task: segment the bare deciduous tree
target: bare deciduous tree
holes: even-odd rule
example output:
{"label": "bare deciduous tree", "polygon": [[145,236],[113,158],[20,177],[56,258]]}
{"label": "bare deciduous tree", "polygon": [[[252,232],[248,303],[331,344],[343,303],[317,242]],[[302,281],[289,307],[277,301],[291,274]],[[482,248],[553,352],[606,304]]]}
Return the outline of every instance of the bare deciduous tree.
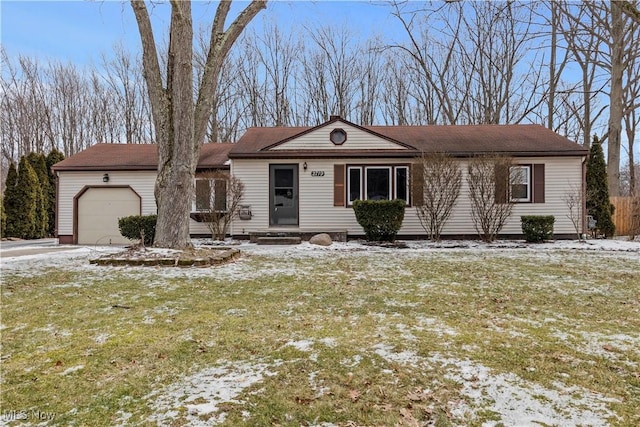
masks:
{"label": "bare deciduous tree", "polygon": [[[196,168],[214,102],[219,75],[228,52],[241,33],[249,23],[266,5],[266,0],[253,0],[225,30],[226,22],[232,1],[223,1],[218,4],[211,31],[209,46],[204,69],[197,92],[194,91],[193,64],[193,27],[190,1],[171,0],[170,37],[166,78],[166,86],[162,78],[155,38],[146,4],[143,0],[130,0],[141,38],[143,53],[143,67],[154,123],[159,158],[155,194],[158,211],[158,218],[154,245],[163,247],[182,248],[191,246],[189,231],[189,215]],[[193,93],[197,93],[195,103]]]}
{"label": "bare deciduous tree", "polygon": [[460,192],[462,180],[462,175],[459,162],[444,153],[435,153],[433,154],[424,154],[413,166],[416,179],[412,180],[412,192],[414,196],[414,203],[418,217],[422,226],[432,240],[439,241],[443,229],[453,210]]}
{"label": "bare deciduous tree", "polygon": [[102,54],[102,62],[106,72],[104,78],[109,89],[108,93],[112,98],[111,104],[116,110],[115,114],[120,118],[116,121],[123,130],[117,133],[124,136],[118,135],[118,139],[123,139],[126,143],[135,144],[153,142],[153,137],[148,126],[149,102],[145,92],[145,85],[139,60],[128,52],[122,44],[116,44],[113,49],[112,55]]}
{"label": "bare deciduous tree", "polygon": [[350,116],[354,113],[355,101],[357,96],[358,66],[359,55],[358,50],[353,48],[353,35],[345,26],[338,29],[326,26],[310,32],[310,36],[314,44],[307,49],[305,61],[302,65],[302,80],[304,84],[304,96],[307,106],[310,110],[308,115],[311,120],[311,124],[318,124],[328,119],[330,115],[337,114],[344,118],[356,120]]}
{"label": "bare deciduous tree", "polygon": [[466,179],[469,189],[469,196],[471,203],[471,214],[475,229],[482,240],[488,242],[494,241],[511,214],[513,206],[509,196],[509,185],[510,180],[516,181],[515,177],[510,176],[510,169],[514,161],[508,157],[486,157],[482,156],[469,159]]}

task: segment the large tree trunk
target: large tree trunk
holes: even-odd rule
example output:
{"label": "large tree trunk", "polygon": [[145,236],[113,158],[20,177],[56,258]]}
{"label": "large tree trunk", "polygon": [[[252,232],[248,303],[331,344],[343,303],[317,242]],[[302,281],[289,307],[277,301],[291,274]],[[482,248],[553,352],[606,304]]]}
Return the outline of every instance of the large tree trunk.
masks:
{"label": "large tree trunk", "polygon": [[254,0],[242,11],[228,29],[223,29],[232,1],[221,1],[218,6],[212,27],[210,45],[197,98],[194,105],[193,60],[193,31],[190,1],[171,0],[171,17],[166,87],[163,86],[154,37],[145,2],[141,0],[130,0],[135,15],[143,47],[143,68],[152,110],[158,146],[159,163],[155,191],[158,215],[154,245],[171,248],[183,248],[191,246],[189,231],[189,216],[194,188],[194,179],[201,146],[204,140],[207,123],[211,114],[218,77],[224,60],[231,47],[242,31],[259,11],[266,7],[266,0]]}
{"label": "large tree trunk", "polygon": [[167,71],[167,85],[168,105],[166,111],[168,130],[165,134],[166,140],[158,140],[158,175],[155,186],[155,194],[158,211],[155,245],[163,247],[183,248],[190,245],[189,226],[189,213],[191,209],[191,196],[194,190],[194,181],[198,150],[194,141],[193,128],[194,120],[193,97],[193,34],[191,18],[191,2],[176,2],[172,2],[171,23]]}
{"label": "large tree trunk", "polygon": [[623,28],[622,10],[617,1],[611,1],[611,77],[610,100],[610,111],[608,127],[607,171],[609,192],[610,196],[619,196],[620,166],[620,155],[621,137],[623,113],[623,73],[624,69],[623,60],[624,47],[623,42],[624,37]]}

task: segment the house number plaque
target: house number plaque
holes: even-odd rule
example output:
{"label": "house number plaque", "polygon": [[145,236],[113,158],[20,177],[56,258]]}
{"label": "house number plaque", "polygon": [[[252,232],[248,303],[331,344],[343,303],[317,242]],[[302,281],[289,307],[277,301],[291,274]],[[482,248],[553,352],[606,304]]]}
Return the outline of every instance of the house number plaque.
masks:
{"label": "house number plaque", "polygon": [[311,176],[320,177],[325,176],[325,171],[311,171]]}

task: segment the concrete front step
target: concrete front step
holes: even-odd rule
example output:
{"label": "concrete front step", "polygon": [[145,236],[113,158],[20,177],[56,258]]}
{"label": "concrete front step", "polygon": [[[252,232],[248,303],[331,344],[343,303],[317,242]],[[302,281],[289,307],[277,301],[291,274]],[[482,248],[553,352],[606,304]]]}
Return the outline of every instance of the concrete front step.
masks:
{"label": "concrete front step", "polygon": [[255,231],[249,233],[250,243],[258,243],[258,239],[266,237],[267,238],[275,237],[282,238],[292,237],[293,238],[298,238],[305,241],[309,240],[314,235],[324,233],[329,234],[334,242],[347,242],[347,230],[297,230],[275,230]]}
{"label": "concrete front step", "polygon": [[263,237],[258,237],[255,242],[259,245],[296,245],[301,243],[301,237],[291,237],[269,236]]}

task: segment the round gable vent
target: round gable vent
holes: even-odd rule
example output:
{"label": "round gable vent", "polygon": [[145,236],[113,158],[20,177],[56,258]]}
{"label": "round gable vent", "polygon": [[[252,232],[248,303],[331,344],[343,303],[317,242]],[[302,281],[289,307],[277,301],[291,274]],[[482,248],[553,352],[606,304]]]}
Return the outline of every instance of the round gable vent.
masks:
{"label": "round gable vent", "polygon": [[342,129],[337,128],[337,129],[332,130],[330,134],[330,141],[335,145],[343,145],[347,138],[347,133]]}

